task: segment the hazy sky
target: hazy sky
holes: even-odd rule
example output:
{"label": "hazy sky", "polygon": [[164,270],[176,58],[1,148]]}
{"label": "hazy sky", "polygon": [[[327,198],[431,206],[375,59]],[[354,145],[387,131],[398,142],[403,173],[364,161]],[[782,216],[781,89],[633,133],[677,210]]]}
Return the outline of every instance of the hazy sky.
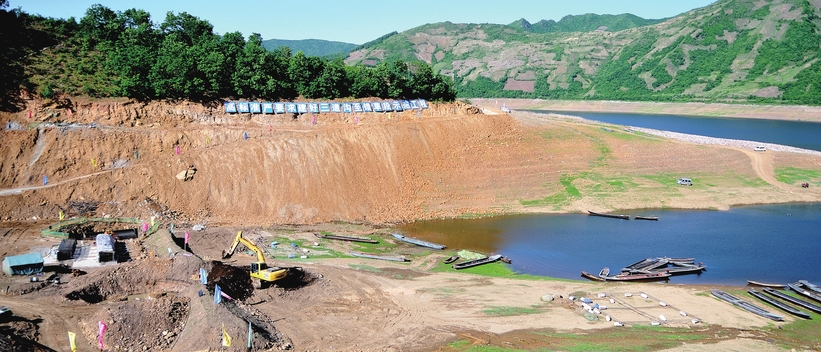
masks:
{"label": "hazy sky", "polygon": [[262,1],[240,0],[217,1],[197,0],[141,0],[9,0],[9,9],[19,8],[28,13],[60,18],[75,17],[78,21],[91,5],[98,3],[115,11],[123,11],[134,7],[151,13],[153,22],[162,23],[168,11],[188,13],[213,24],[215,32],[221,34],[238,31],[247,36],[255,32],[260,33],[264,39],[321,39],[361,44],[393,31],[401,32],[424,24],[447,21],[458,23],[489,23],[508,24],[523,17],[533,23],[543,19],[558,20],[568,14],[576,15],[585,13],[608,14],[630,13],[646,18],[659,18],[670,17],[714,2],[715,0],[457,0],[378,1],[374,0],[276,0]]}

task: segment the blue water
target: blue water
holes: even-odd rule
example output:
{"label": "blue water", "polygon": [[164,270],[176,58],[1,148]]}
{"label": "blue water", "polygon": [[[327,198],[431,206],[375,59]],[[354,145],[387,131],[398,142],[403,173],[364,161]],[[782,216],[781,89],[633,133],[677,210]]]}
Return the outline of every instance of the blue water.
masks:
{"label": "blue water", "polygon": [[727,211],[658,210],[629,212],[630,215],[660,216],[660,221],[621,220],[577,214],[520,215],[468,220],[443,220],[416,222],[402,226],[401,230],[412,236],[448,245],[448,250],[468,249],[505,254],[513,260],[512,269],[522,273],[574,279],[579,279],[581,270],[595,273],[607,266],[615,273],[625,266],[649,257],[694,257],[708,267],[704,273],[672,276],[670,283],[745,285],[747,279],[765,282],[784,283],[805,279],[821,285],[821,203],[737,207]]}
{"label": "blue water", "polygon": [[[726,118],[674,115],[658,115],[618,113],[577,112],[555,111],[558,113],[583,117],[585,119],[620,125],[640,127],[720,138],[736,139],[778,144],[812,150],[821,151],[821,123],[812,122],[757,119]],[[548,111],[534,110],[534,112],[545,113],[554,111]]]}

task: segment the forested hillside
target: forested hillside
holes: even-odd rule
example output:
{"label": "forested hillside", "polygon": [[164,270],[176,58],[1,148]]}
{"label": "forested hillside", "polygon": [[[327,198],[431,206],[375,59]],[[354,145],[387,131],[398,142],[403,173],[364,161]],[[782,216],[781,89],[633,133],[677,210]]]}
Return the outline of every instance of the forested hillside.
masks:
{"label": "forested hillside", "polygon": [[421,26],[386,38],[380,43],[352,52],[346,62],[377,64],[383,61],[417,59],[429,63],[436,72],[453,77],[461,97],[500,97],[728,102],[752,102],[821,105],[821,61],[820,53],[821,0],[720,0],[712,5],[691,11],[656,24],[613,32],[597,28],[577,26],[578,32],[548,31],[546,23],[532,25],[518,21],[509,25],[440,23]]}
{"label": "forested hillside", "polygon": [[261,35],[254,33],[246,39],[239,31],[217,35],[209,22],[186,13],[169,13],[161,23],[155,23],[146,11],[135,9],[117,12],[100,5],[91,6],[80,20],[45,18],[16,10],[8,11],[4,0],[0,9],[2,21],[0,36],[4,41],[2,63],[4,97],[3,108],[12,110],[21,89],[49,98],[64,94],[97,97],[127,97],[141,99],[184,99],[204,101],[226,98],[291,100],[298,97],[331,99],[348,97],[423,98],[430,100],[452,100],[456,97],[451,79],[434,73],[428,64],[417,60],[383,62],[373,67],[358,65],[348,66],[340,59],[331,61],[299,52],[294,54],[286,46],[269,52],[262,45]]}
{"label": "forested hillside", "polygon": [[301,51],[307,56],[314,56],[326,58],[334,58],[339,57],[344,58],[351,50],[357,46],[356,44],[316,39],[293,40],[275,39],[262,40],[262,46],[271,52],[281,47],[289,47],[293,53]]}

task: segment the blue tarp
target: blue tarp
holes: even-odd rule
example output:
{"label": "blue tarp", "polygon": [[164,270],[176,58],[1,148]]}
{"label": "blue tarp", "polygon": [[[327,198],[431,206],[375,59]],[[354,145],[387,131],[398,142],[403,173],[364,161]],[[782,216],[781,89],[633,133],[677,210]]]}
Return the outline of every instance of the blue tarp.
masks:
{"label": "blue tarp", "polygon": [[274,103],[274,113],[277,114],[284,114],[286,110],[285,109],[285,105],[284,103],[276,102],[278,103]]}
{"label": "blue tarp", "polygon": [[362,108],[364,112],[373,112],[372,106],[371,106],[370,102],[363,102],[362,104]]}
{"label": "blue tarp", "polygon": [[236,105],[238,105],[238,111],[241,113],[247,113],[250,111],[248,102],[240,102]]}
{"label": "blue tarp", "polygon": [[410,103],[411,108],[414,109],[420,109],[420,108],[419,104],[417,100],[411,100]]}
{"label": "blue tarp", "polygon": [[382,104],[382,110],[386,112],[388,112],[392,111],[391,103],[388,101],[383,101]]}
{"label": "blue tarp", "polygon": [[353,103],[352,105],[353,111],[359,113],[363,112],[362,106],[361,103]]}
{"label": "blue tarp", "polygon": [[383,111],[382,106],[383,105],[379,102],[375,102],[371,104],[374,112],[381,112]]}
{"label": "blue tarp", "polygon": [[428,105],[426,101],[423,99],[418,99],[419,104],[422,108],[423,109],[428,109]]}
{"label": "blue tarp", "polygon": [[273,103],[268,102],[264,102],[263,104],[262,102],[262,110],[264,114],[273,114],[274,112],[273,107]]}
{"label": "blue tarp", "polygon": [[225,112],[228,113],[236,113],[237,111],[236,103],[232,102],[225,102],[224,104]]}
{"label": "blue tarp", "polygon": [[341,104],[339,103],[330,103],[331,111],[335,113],[340,113],[341,111]]}
{"label": "blue tarp", "polygon": [[406,100],[402,100],[401,103],[403,111],[404,110],[410,110],[411,108],[411,107],[410,103]]}
{"label": "blue tarp", "polygon": [[2,262],[2,270],[8,275],[28,275],[40,272],[42,271],[44,261],[42,255],[39,253],[28,253],[28,254],[13,256],[6,256]]}
{"label": "blue tarp", "polygon": [[308,107],[310,112],[313,113],[319,113],[319,103],[308,103]]}
{"label": "blue tarp", "polygon": [[399,112],[403,110],[400,101],[392,101],[391,104],[392,109],[395,111]]}
{"label": "blue tarp", "polygon": [[297,105],[294,103],[292,103],[288,102],[290,103],[285,103],[285,108],[287,113],[297,113]]}
{"label": "blue tarp", "polygon": [[301,114],[306,113],[308,112],[306,103],[297,103],[297,112]]}
{"label": "blue tarp", "polygon": [[351,113],[352,111],[352,107],[350,103],[342,103],[342,109],[343,113]]}

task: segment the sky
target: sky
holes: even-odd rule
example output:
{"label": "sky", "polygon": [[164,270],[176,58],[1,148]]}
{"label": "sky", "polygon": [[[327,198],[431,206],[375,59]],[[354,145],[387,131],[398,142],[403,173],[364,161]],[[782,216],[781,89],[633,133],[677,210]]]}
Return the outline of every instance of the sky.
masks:
{"label": "sky", "polygon": [[400,32],[429,23],[449,21],[455,23],[486,23],[509,24],[523,17],[532,23],[542,20],[558,20],[569,14],[576,15],[588,13],[605,14],[630,13],[648,19],[671,17],[712,3],[716,0],[426,0],[402,1],[380,0],[271,0],[267,1],[233,0],[226,1],[188,0],[8,0],[10,9],[19,8],[28,13],[57,18],[82,18],[89,7],[98,3],[115,11],[122,11],[133,8],[149,11],[155,24],[163,22],[167,12],[185,12],[212,23],[217,34],[239,31],[247,38],[251,33],[260,33],[264,39],[319,39],[362,44],[393,31]]}

